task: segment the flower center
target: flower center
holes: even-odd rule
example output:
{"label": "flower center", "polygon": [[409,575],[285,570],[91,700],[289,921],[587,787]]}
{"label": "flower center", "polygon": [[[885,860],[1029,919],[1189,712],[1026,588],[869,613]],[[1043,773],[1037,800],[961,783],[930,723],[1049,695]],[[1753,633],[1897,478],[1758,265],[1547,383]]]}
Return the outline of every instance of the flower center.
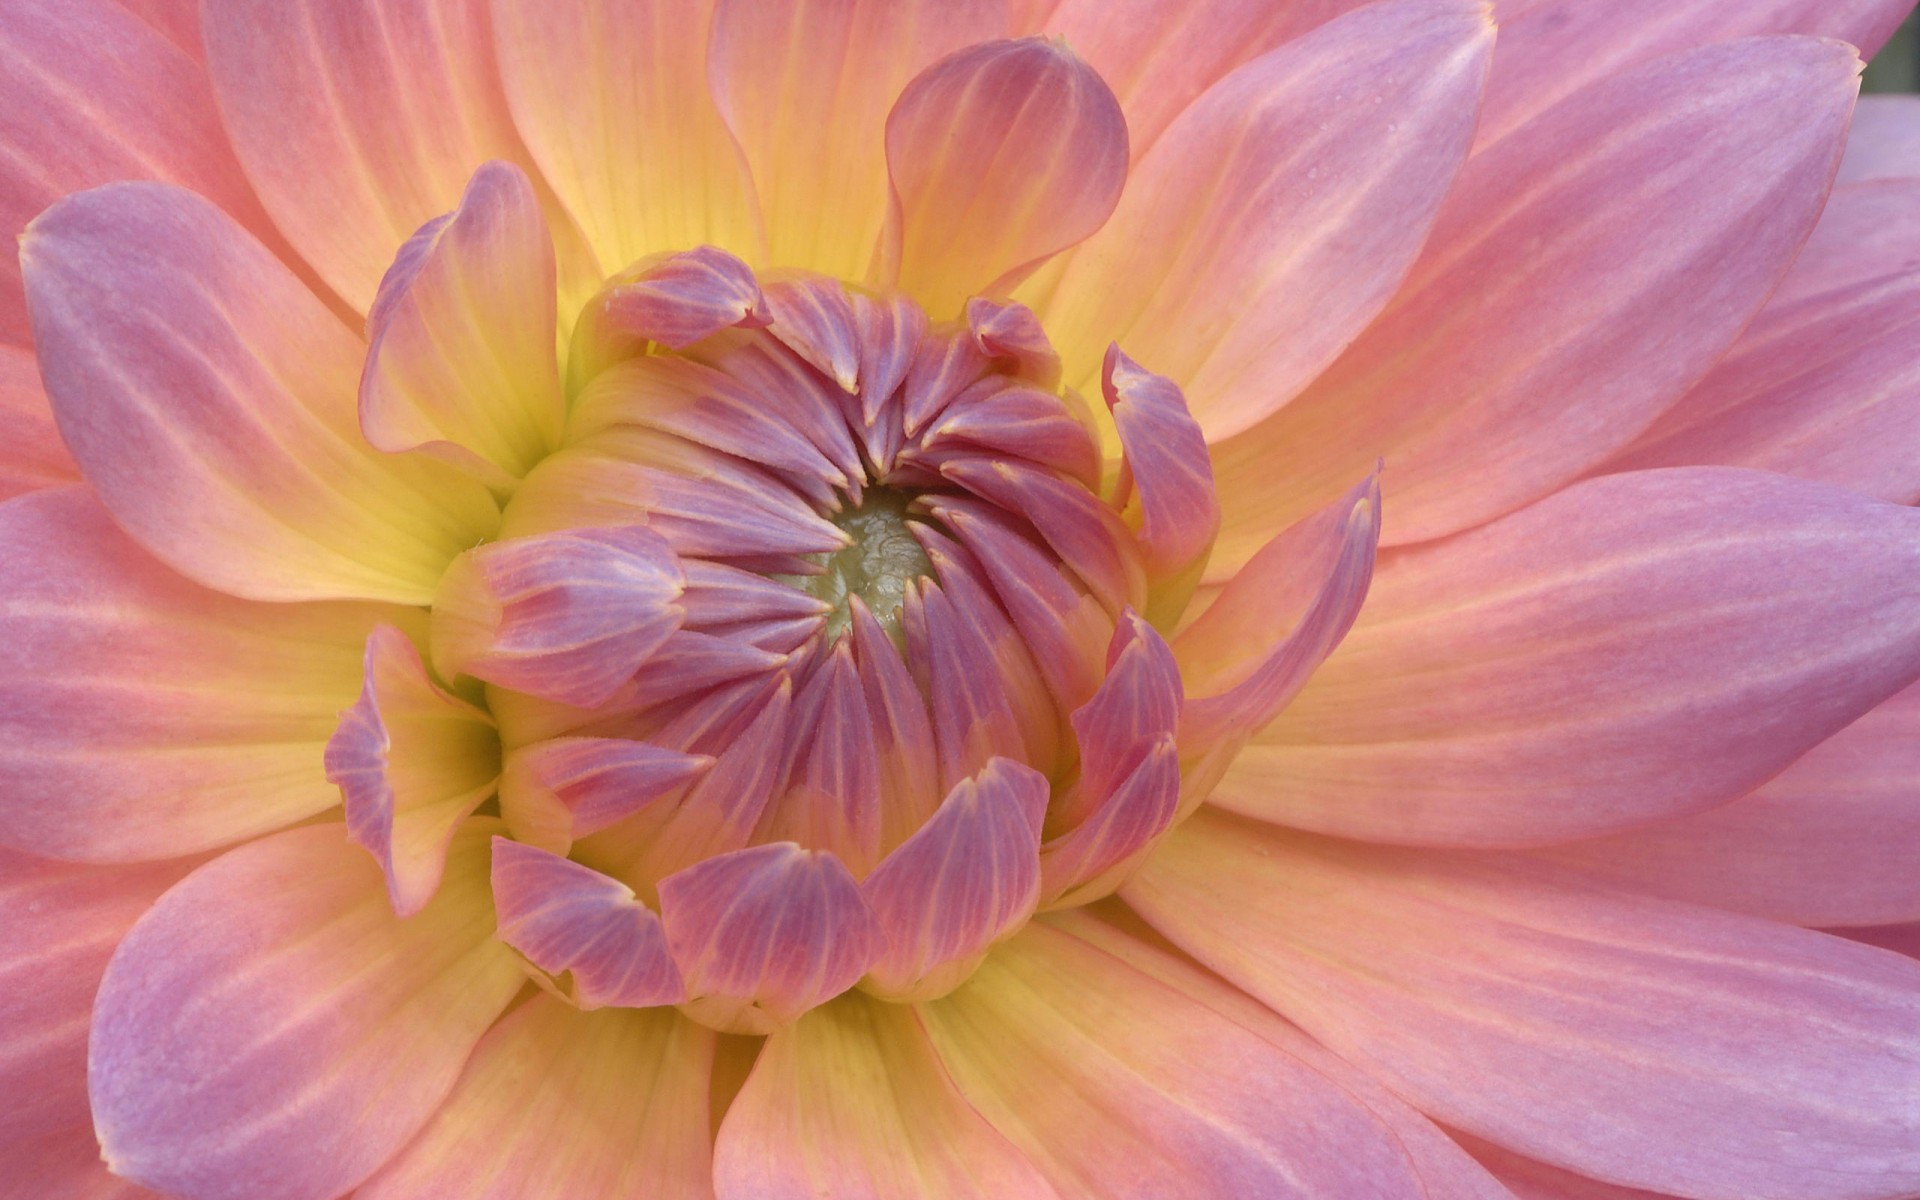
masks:
{"label": "flower center", "polygon": [[834,514],[830,520],[853,540],[847,547],[827,557],[823,574],[808,576],[787,576],[782,579],[833,606],[822,634],[828,642],[835,641],[846,631],[852,618],[849,599],[856,596],[896,643],[901,642],[900,613],[911,585],[934,574],[930,560],[913,533],[907,515],[912,496],[903,490],[881,486],[867,488],[858,504]]}

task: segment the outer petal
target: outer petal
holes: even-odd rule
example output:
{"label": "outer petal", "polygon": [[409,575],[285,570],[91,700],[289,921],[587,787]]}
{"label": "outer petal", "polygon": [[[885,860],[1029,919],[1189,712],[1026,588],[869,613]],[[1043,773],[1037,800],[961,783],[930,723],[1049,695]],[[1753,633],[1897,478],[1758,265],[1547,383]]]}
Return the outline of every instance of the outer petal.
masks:
{"label": "outer petal", "polygon": [[1863,97],[1857,109],[1839,174],[1840,182],[1847,183],[1886,178],[1920,177],[1920,97],[1904,95],[1876,95]]}
{"label": "outer petal", "polygon": [[552,244],[532,186],[518,167],[497,161],[484,164],[474,175],[455,212],[429,222],[405,244],[384,278],[368,318],[369,347],[358,394],[361,427],[374,447],[392,452],[419,448],[497,485],[520,477],[557,444],[566,414],[555,351],[555,272]]}
{"label": "outer petal", "polygon": [[549,976],[571,975],[571,986],[553,989],[586,1011],[609,1005],[638,1008],[684,1001],[685,987],[668,951],[660,920],[622,883],[553,853],[497,837],[493,842],[492,886],[500,923],[497,936]]}
{"label": "outer petal", "polygon": [[0,345],[0,428],[6,429],[6,441],[0,445],[0,499],[79,479],[79,472],[60,437],[40,380],[37,362],[31,349]]}
{"label": "outer petal", "polygon": [[[1723,44],[1658,60],[1583,91],[1470,164],[1450,198],[1422,260],[1387,312],[1307,391],[1257,429],[1215,448],[1216,478],[1231,504],[1214,565],[1223,572],[1246,559],[1270,532],[1326,499],[1385,455],[1389,545],[1435,537],[1496,517],[1562,485],[1620,448],[1706,373],[1781,280],[1825,200],[1857,85],[1858,62],[1848,46],[1777,37]],[[1286,454],[1289,470],[1274,470],[1275,454]]]}
{"label": "outer petal", "polygon": [[39,358],[62,434],[115,518],[142,544],[180,571],[212,587],[257,599],[362,598],[424,603],[449,559],[491,532],[498,513],[485,490],[439,465],[380,456],[361,442],[352,403],[361,347],[344,325],[259,244],[206,201],[170,185],[113,184],[65,199],[35,221],[21,243]]}
{"label": "outer petal", "polygon": [[1586,86],[1644,61],[1715,42],[1757,35],[1801,34],[1833,38],[1859,47],[1861,58],[1871,58],[1913,7],[1910,0],[1633,0],[1595,4],[1574,0],[1534,4],[1524,16],[1502,20],[1499,48],[1478,131],[1478,147],[1492,144]]}
{"label": "outer petal", "polygon": [[1068,363],[1067,382],[1091,393],[1108,342],[1117,341],[1146,368],[1179,381],[1202,428],[1215,440],[1246,429],[1283,404],[1326,367],[1384,305],[1411,266],[1470,145],[1478,97],[1491,55],[1493,29],[1479,0],[1403,0],[1369,6],[1254,61],[1215,85],[1182,115],[1139,168],[1113,221],[1073,257],[1044,312],[1048,329]]}
{"label": "outer petal", "polygon": [[1809,926],[1875,925],[1920,920],[1920,872],[1914,869],[1913,847],[1920,844],[1920,687],[1910,687],[1821,744],[1750,796],[1698,815],[1607,838],[1574,843],[1549,851],[1550,856],[1614,885]]}
{"label": "outer petal", "polygon": [[104,1155],[114,1173],[189,1200],[328,1200],[357,1185],[425,1123],[450,1090],[471,1048],[524,981],[509,952],[491,940],[493,916],[486,892],[486,823],[478,822],[457,837],[445,884],[432,904],[404,923],[389,912],[377,868],[331,824],[293,830],[243,846],[195,872],[147,913],[115,954],[96,1002],[89,1061],[90,1097]]}
{"label": "outer petal", "polygon": [[507,754],[500,785],[502,816],[516,839],[563,855],[575,840],[602,830],[678,793],[713,765],[712,757],[685,754],[652,744],[615,738],[565,737],[542,741]]}
{"label": "outer petal", "polygon": [[901,94],[886,121],[886,158],[894,196],[878,264],[882,280],[899,285],[936,318],[958,314],[965,299],[976,293],[1002,294],[1047,258],[1093,234],[1113,211],[1127,174],[1126,122],[1110,90],[1094,71],[1059,43],[1031,38],[985,44],[957,52],[921,73]]}
{"label": "outer petal", "polygon": [[89,1124],[84,1120],[67,1131],[0,1149],[0,1200],[162,1200],[167,1198],[112,1176],[99,1157],[99,1145]]}
{"label": "outer petal", "polygon": [[373,0],[202,0],[208,65],[224,122],[247,172],[279,227],[322,278],[354,308],[365,312],[394,253],[423,223],[454,208],[474,168],[492,158],[526,161],[496,74],[494,41],[485,0],[433,0],[396,7]]}
{"label": "outer petal", "polygon": [[0,1085],[12,1099],[0,1113],[0,1165],[19,1152],[18,1144],[75,1128],[90,1133],[85,1064],[88,1019],[94,996],[113,949],[138,917],[164,891],[183,876],[191,864],[177,861],[128,867],[101,868],[42,860],[0,849]]}
{"label": "outer petal", "polygon": [[811,270],[842,278],[858,278],[867,270],[887,212],[888,189],[882,134],[888,110],[909,80],[938,58],[972,43],[1003,37],[1010,31],[1006,0],[897,0],[893,3],[863,4],[848,0],[717,0],[709,56],[714,100],[751,168],[768,240],[768,260],[780,266]]}
{"label": "outer petal", "polygon": [[871,1001],[856,994],[816,1009],[767,1040],[742,1091],[728,1109],[715,1146],[715,1176],[719,1200],[803,1200],[827,1195],[843,1200],[887,1200],[907,1196],[936,1200],[1052,1200],[1057,1194],[1036,1169],[959,1094],[910,1007]]}
{"label": "outer petal", "polygon": [[946,994],[967,977],[990,947],[1024,925],[1040,895],[1039,838],[1048,798],[1048,780],[1030,767],[997,757],[973,778],[962,781],[950,792],[932,818],[887,857],[861,882],[861,893],[877,918],[887,949],[871,969],[864,985],[869,992],[891,999],[924,999]]}
{"label": "outer petal", "polygon": [[1701,468],[1614,476],[1583,483],[1479,531],[1383,560],[1363,619],[1287,710],[1237,760],[1213,800],[1237,811],[1306,828],[1382,841],[1464,845],[1527,845],[1593,835],[1705,808],[1742,795],[1920,675],[1920,513],[1830,488],[1755,472]]}
{"label": "outer petal", "polygon": [[549,0],[492,0],[501,71],[514,123],[608,274],[651,255],[713,244],[755,261],[759,240],[746,168],[708,93],[706,55],[712,0],[589,0],[557,6]]}
{"label": "outer petal", "polygon": [[361,649],[375,622],[396,620],[417,628],[415,614],[387,606],[336,604],[266,605],[232,599],[181,579],[128,540],[83,489],[69,488],[22,497],[0,507],[0,636],[0,843],[50,856],[95,861],[148,860],[192,853],[283,827],[334,806],[340,797],[323,772],[322,754],[340,711],[359,689]]}
{"label": "outer petal", "polygon": [[1150,580],[1169,595],[1163,608],[1176,614],[1190,597],[1220,525],[1220,511],[1203,432],[1191,414],[1179,388],[1167,379],[1142,369],[1114,345],[1108,347],[1100,383],[1121,445],[1129,486],[1137,490],[1140,523],[1138,534]]}
{"label": "outer petal", "polygon": [[1521,1200],[1674,1200],[1670,1196],[1634,1188],[1627,1188],[1601,1182],[1530,1159],[1481,1140],[1460,1135],[1463,1144]]}
{"label": "outer petal", "polygon": [[1424,1196],[1404,1152],[1376,1118],[1326,1077],[1226,1019],[1076,938],[1035,924],[992,955],[968,984],[950,997],[920,1007],[923,1024],[963,1095],[1065,1195],[1128,1198],[1243,1196],[1376,1200]]}
{"label": "outer petal", "polygon": [[457,1197],[461,1200],[576,1200],[651,1195],[697,1199],[711,1194],[708,1097],[714,1042],[712,1033],[667,1011],[578,1013],[549,998],[537,997],[503,1020],[480,1042],[456,1088],[420,1136],[355,1194],[355,1200],[424,1200],[429,1197]]}
{"label": "outer petal", "polygon": [[495,791],[500,772],[500,749],[494,722],[485,711],[445,691],[431,679],[414,643],[398,628],[380,624],[368,636],[364,658],[363,687],[358,700],[345,712],[324,753],[327,778],[340,787],[349,839],[369,851],[381,867],[396,915],[410,917],[428,902],[439,885],[455,828]]}
{"label": "outer petal", "polygon": [[1774,299],[1712,373],[1603,469],[1622,470],[1701,463],[1747,466],[1825,480],[1903,504],[1920,500],[1920,367],[1911,347],[1920,341],[1920,179],[1885,181],[1836,190],[1822,221],[1851,231],[1879,218],[1883,225],[1861,240],[1815,235]]}
{"label": "outer petal", "polygon": [[1200,94],[1234,69],[1367,0],[1291,0],[1287,4],[1260,0],[1100,0],[1045,0],[1052,12],[1042,18],[1048,34],[1063,38],[1114,87],[1125,112],[1135,162]]}
{"label": "outer petal", "polygon": [[1353,846],[1203,813],[1185,825],[1126,888],[1125,897],[1160,931],[1437,1119],[1540,1160],[1606,1181],[1714,1200],[1866,1200],[1920,1188],[1920,965],[1832,937],[1705,909],[1579,886],[1578,881],[1462,856]]}
{"label": "outer petal", "polygon": [[850,874],[830,853],[803,850],[792,843],[772,843],[716,856],[660,881],[661,910],[669,945],[685,979],[690,998],[685,1010],[704,1023],[738,1032],[766,1033],[853,986],[885,948],[880,930]]}
{"label": "outer petal", "polygon": [[204,73],[192,59],[145,22],[106,0],[11,0],[0,13],[0,93],[7,98],[0,120],[0,234],[10,245],[0,255],[0,344],[29,345],[30,339],[19,271],[10,243],[35,215],[65,194],[117,180],[154,179],[178,183],[207,197],[259,233],[269,226],[228,145]]}

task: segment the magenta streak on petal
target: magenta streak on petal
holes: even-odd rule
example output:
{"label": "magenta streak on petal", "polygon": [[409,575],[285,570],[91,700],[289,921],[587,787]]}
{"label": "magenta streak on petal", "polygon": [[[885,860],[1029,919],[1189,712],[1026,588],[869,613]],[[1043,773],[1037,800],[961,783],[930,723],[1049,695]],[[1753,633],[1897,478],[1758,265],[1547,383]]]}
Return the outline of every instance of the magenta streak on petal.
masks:
{"label": "magenta streak on petal", "polygon": [[1046,905],[1083,904],[1109,893],[1122,882],[1126,873],[1173,825],[1180,809],[1182,780],[1179,758],[1172,733],[1156,736],[1129,775],[1103,799],[1087,819],[1062,836],[1049,841],[1041,850],[1042,894]]}
{"label": "magenta streak on petal", "polygon": [[812,442],[849,482],[850,493],[857,496],[864,474],[859,447],[846,417],[845,393],[795,354],[762,338],[729,348],[706,361],[737,379],[740,384],[777,412],[788,425]]}
{"label": "magenta streak on petal", "polygon": [[768,332],[848,393],[856,393],[860,380],[860,347],[856,337],[854,311],[846,291],[837,280],[808,276],[766,284],[763,288],[771,318]]}
{"label": "magenta streak on petal", "polygon": [[1145,370],[1111,344],[1103,366],[1102,389],[1116,424],[1131,485],[1138,493],[1142,516],[1139,534],[1149,572],[1162,579],[1191,569],[1209,550],[1220,525],[1220,511],[1204,435],[1189,411],[1184,397],[1174,382]]}
{"label": "magenta streak on petal", "polygon": [[1146,593],[1146,574],[1132,536],[1111,509],[1083,489],[1045,471],[1013,462],[966,460],[944,464],[941,475],[1031,523],[1063,563],[1074,569],[1116,617],[1124,608],[1142,606]]}
{"label": "magenta streak on petal", "polygon": [[571,973],[571,989],[557,988],[585,1010],[607,1006],[642,1007],[680,1002],[687,994],[667,945],[660,919],[634,896],[633,891],[619,881],[542,849],[495,836],[490,877],[498,920],[497,937],[550,977]]}
{"label": "magenta streak on petal", "polygon": [[1100,485],[1101,455],[1093,436],[1057,395],[1001,377],[991,376],[965,388],[906,456],[937,469],[942,462],[965,456],[1012,455],[1065,474],[1092,490]]}
{"label": "magenta streak on petal", "polygon": [[787,655],[729,638],[683,628],[671,635],[613,700],[617,707],[636,710],[664,703],[670,703],[706,689],[774,672],[787,662]]}
{"label": "magenta streak on petal", "polygon": [[681,624],[680,594],[684,579],[674,554],[660,535],[640,526],[539,535],[490,543],[469,552],[448,571],[432,613],[435,665],[446,678],[465,673],[497,685],[571,705],[590,707],[611,699]]}
{"label": "magenta streak on petal", "polygon": [[826,615],[833,608],[828,602],[760,574],[701,560],[687,560],[681,564],[686,581],[680,603],[685,612],[685,627],[695,629]]}
{"label": "magenta streak on petal", "polygon": [[864,876],[880,858],[882,837],[880,785],[876,734],[849,642],[843,639],[807,677],[795,697],[786,790],[772,802],[755,835],[755,841],[788,841],[831,851],[857,876]]}
{"label": "magenta streak on petal", "polygon": [[985,357],[1007,363],[1015,376],[1048,391],[1058,386],[1062,372],[1061,360],[1049,341],[1036,315],[1022,303],[974,297],[965,305],[965,316],[969,332],[975,346]]}
{"label": "magenta streak on petal", "polygon": [[687,985],[687,1008],[707,1023],[752,1033],[768,1033],[854,985],[885,949],[885,937],[850,873],[830,852],[805,850],[789,842],[756,846],[713,857],[666,878],[659,886],[666,938]]}
{"label": "magenta streak on petal", "polygon": [[987,369],[989,362],[968,332],[952,331],[925,339],[918,348],[904,383],[904,432],[914,436],[943,411],[952,400]]}
{"label": "magenta streak on petal", "polygon": [[641,343],[654,342],[678,351],[728,328],[763,328],[771,318],[753,273],[742,261],[718,247],[703,246],[673,254],[618,276],[584,311],[574,345],[581,346],[588,337],[601,353],[639,350]]}
{"label": "magenta streak on petal", "polygon": [[874,727],[885,844],[897,845],[929,818],[940,801],[937,754],[931,720],[921,692],[899,651],[857,595],[849,603],[854,655]]}
{"label": "magenta streak on petal", "polygon": [[563,737],[538,742],[507,754],[500,788],[502,813],[514,838],[564,855],[574,841],[600,831],[662,801],[670,799],[712,766],[714,759],[625,738]]}
{"label": "magenta streak on petal", "polygon": [[855,337],[858,345],[860,398],[859,419],[868,426],[879,424],[882,406],[903,384],[928,330],[927,317],[917,304],[899,295],[878,298],[858,293],[851,297]]}
{"label": "magenta streak on petal", "polygon": [[930,820],[893,852],[862,882],[861,890],[886,936],[888,948],[871,969],[863,987],[884,998],[922,1000],[946,994],[963,981],[991,945],[1024,925],[1040,896],[1039,837],[1050,789],[1046,778],[1026,765],[995,757],[977,775],[956,785]]}
{"label": "magenta streak on petal", "polygon": [[1106,676],[1091,699],[1072,713],[1070,720],[1078,741],[1082,777],[1075,804],[1062,804],[1051,815],[1057,828],[1072,829],[1100,807],[1162,736],[1170,736],[1178,729],[1183,699],[1181,674],[1171,649],[1152,626],[1129,610],[1114,629],[1105,656]]}
{"label": "magenta streak on petal", "polygon": [[1072,580],[1068,573],[997,507],[965,497],[950,496],[927,501],[927,510],[949,528],[958,542],[980,566],[1033,657],[1036,666],[1061,711],[1072,711],[1093,695],[1104,673],[1106,646],[1112,635],[1113,621],[1099,602]]}
{"label": "magenta streak on petal", "polygon": [[[1254,732],[1280,712],[1352,626],[1370,586],[1380,529],[1380,500],[1377,474],[1357,485],[1348,495],[1279,535],[1238,573],[1214,606],[1175,641],[1184,674],[1193,652],[1205,645],[1212,665],[1231,664],[1225,679],[1218,670],[1188,680],[1188,695],[1219,685],[1222,689],[1188,700],[1179,733],[1183,753],[1207,749]],[[1307,599],[1295,622],[1288,630],[1285,619],[1294,599]],[[1281,573],[1301,581],[1290,589],[1273,577]],[[1309,599],[1299,594],[1303,586],[1313,588]],[[1256,664],[1243,674],[1240,663]]]}
{"label": "magenta streak on petal", "polygon": [[448,846],[458,826],[494,791],[498,774],[498,748],[492,720],[485,712],[442,690],[431,680],[413,642],[397,628],[381,624],[369,634],[365,654],[365,682],[358,702],[341,714],[341,722],[324,751],[325,776],[342,790],[348,839],[370,851],[382,870],[394,912],[403,917],[416,913],[434,896],[444,871]]}

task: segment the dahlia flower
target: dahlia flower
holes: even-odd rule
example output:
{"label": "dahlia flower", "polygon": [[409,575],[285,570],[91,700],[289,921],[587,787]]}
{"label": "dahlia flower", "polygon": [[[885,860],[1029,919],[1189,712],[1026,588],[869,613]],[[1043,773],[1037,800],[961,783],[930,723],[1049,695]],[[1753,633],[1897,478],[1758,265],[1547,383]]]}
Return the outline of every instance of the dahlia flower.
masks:
{"label": "dahlia flower", "polygon": [[1911,0],[201,0],[0,2],[0,207],[19,238],[18,271],[0,282],[0,973],[0,1195],[38,1200],[587,1200],[826,1197],[1866,1200],[1920,1192],[1920,206],[1920,117],[1908,101],[1855,112],[1858,70]]}

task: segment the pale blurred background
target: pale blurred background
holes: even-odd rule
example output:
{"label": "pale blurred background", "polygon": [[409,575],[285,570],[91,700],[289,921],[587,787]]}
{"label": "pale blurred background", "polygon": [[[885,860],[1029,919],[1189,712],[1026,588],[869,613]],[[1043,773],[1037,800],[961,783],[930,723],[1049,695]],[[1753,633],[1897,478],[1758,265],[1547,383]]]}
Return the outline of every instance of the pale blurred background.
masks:
{"label": "pale blurred background", "polygon": [[1869,65],[1865,75],[1864,89],[1870,92],[1920,92],[1920,13],[1910,19]]}

